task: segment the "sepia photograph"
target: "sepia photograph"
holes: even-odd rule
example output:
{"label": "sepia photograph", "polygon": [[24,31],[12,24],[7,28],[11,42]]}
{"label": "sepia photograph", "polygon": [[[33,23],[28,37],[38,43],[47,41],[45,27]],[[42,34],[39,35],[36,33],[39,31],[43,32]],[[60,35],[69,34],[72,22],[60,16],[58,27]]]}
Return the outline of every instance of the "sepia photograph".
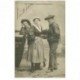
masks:
{"label": "sepia photograph", "polygon": [[64,78],[65,76],[65,1],[15,1],[15,36],[15,71],[15,77],[18,78],[30,77],[35,78],[39,78],[37,77],[44,78],[49,78],[60,77]]}

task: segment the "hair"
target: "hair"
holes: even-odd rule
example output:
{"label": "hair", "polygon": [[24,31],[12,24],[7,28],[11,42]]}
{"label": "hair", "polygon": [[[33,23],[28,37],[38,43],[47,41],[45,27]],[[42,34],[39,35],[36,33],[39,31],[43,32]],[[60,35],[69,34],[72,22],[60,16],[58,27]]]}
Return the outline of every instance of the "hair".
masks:
{"label": "hair", "polygon": [[23,22],[27,22],[31,27],[31,22],[27,19],[22,19],[21,22],[23,25]]}
{"label": "hair", "polygon": [[34,23],[36,19],[39,19],[37,20],[41,21],[40,18],[35,18],[33,20]]}

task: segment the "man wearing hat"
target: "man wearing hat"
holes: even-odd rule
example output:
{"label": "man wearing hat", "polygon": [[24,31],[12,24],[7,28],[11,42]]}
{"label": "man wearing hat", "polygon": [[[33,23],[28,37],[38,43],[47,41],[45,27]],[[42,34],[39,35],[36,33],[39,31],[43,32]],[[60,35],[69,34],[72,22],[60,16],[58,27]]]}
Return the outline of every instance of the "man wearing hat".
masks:
{"label": "man wearing hat", "polygon": [[57,62],[56,53],[56,49],[57,49],[60,36],[60,31],[59,27],[57,23],[55,23],[54,19],[54,15],[50,15],[44,19],[47,20],[49,23],[49,30],[47,30],[47,39],[49,43],[50,50],[49,57],[49,69],[52,71],[57,69]]}

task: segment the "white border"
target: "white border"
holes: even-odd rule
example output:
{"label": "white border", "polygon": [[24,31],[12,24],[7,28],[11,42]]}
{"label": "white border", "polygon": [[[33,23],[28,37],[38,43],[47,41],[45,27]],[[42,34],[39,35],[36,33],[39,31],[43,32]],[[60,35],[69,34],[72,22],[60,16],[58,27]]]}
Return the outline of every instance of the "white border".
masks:
{"label": "white border", "polygon": [[[79,36],[80,32],[80,23],[79,25],[80,21],[80,10],[79,12],[80,5],[80,1],[78,0],[66,0],[66,78],[51,78],[54,80],[79,80],[80,76],[80,50],[79,51],[80,45],[80,34]],[[0,3],[0,24],[1,22],[0,27],[0,74],[1,72],[0,76],[0,80],[18,80],[20,79],[18,78],[15,79],[14,74],[14,1],[12,0],[1,0]],[[21,78],[20,80],[26,80],[31,79],[31,78]],[[50,78],[45,78],[48,79],[52,79]],[[34,79],[33,77],[32,79],[34,80]],[[41,79],[39,78],[38,78],[39,80]],[[41,78],[42,80],[44,79],[42,78]]]}

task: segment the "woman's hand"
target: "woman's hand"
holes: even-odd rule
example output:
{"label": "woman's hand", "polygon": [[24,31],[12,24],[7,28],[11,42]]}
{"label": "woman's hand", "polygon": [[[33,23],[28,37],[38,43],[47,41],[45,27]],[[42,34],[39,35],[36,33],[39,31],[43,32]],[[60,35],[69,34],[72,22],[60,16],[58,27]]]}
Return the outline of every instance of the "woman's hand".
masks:
{"label": "woman's hand", "polygon": [[46,39],[47,37],[47,35],[41,34],[41,38]]}

